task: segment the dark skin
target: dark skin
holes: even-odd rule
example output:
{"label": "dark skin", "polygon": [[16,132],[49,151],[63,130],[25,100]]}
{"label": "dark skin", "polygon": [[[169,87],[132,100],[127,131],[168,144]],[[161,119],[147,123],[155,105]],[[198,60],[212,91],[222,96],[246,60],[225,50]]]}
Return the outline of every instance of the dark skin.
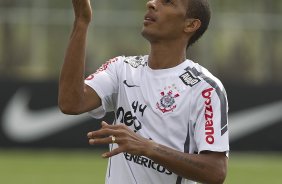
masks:
{"label": "dark skin", "polygon": [[226,174],[227,160],[225,153],[212,152],[206,151],[200,153],[202,154],[189,154],[178,151],[157,143],[151,140],[149,140],[135,133],[131,130],[124,124],[112,125],[107,124],[106,122],[102,122],[102,128],[96,131],[90,132],[87,135],[89,139],[89,144],[93,145],[100,144],[111,144],[112,140],[111,136],[114,135],[116,140],[115,141],[119,147],[109,152],[104,153],[101,157],[107,158],[111,157],[120,153],[125,152],[129,153],[133,155],[142,155],[147,157],[151,159],[173,172],[180,176],[196,181],[203,183],[216,184],[223,183]]}
{"label": "dark skin", "polygon": [[[102,122],[102,129],[87,133],[90,145],[103,144],[111,144],[112,140],[111,135],[115,136],[118,147],[112,151],[104,153],[101,157],[108,158],[120,153],[125,152],[135,155],[142,155],[147,157],[171,171],[182,177],[203,183],[216,184],[223,183],[226,176],[227,168],[227,158],[224,152],[217,152],[203,151],[199,154],[188,154],[170,148],[147,139],[135,133],[123,124],[112,125]],[[186,18],[188,0],[151,0],[146,3],[147,11],[144,20],[144,25],[142,31],[142,35],[149,41],[151,48],[149,55],[149,66],[153,69],[162,69],[176,66],[185,60],[186,56],[186,46],[190,38],[196,30],[200,27],[201,23],[199,20]],[[75,19],[72,33],[70,39],[60,77],[59,90],[59,106],[62,111],[67,114],[80,114],[94,109],[101,106],[101,100],[95,91],[84,83],[85,73],[85,61],[86,39],[89,25],[92,19],[92,10],[89,0],[72,0],[75,14]]]}

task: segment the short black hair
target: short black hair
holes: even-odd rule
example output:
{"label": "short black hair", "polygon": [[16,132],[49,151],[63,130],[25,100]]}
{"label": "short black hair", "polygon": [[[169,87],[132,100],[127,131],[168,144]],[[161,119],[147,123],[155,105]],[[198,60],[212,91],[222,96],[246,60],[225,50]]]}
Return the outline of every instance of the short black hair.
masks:
{"label": "short black hair", "polygon": [[187,15],[186,13],[187,18],[193,18],[198,19],[201,21],[201,25],[199,29],[193,34],[189,41],[187,45],[187,48],[193,44],[204,34],[207,29],[208,28],[211,17],[211,12],[208,0],[188,0],[188,6]]}

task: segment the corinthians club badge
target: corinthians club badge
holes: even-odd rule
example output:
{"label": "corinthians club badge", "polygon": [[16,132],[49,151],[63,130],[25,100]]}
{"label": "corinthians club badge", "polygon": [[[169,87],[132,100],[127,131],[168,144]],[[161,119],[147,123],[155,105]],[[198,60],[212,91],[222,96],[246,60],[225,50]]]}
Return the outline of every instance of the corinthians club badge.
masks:
{"label": "corinthians club badge", "polygon": [[[169,91],[165,93],[165,91],[160,92],[161,97],[162,96],[159,102],[157,102],[156,107],[157,105],[157,109],[159,109],[162,113],[173,112],[174,109],[176,108],[175,99],[176,98],[180,96],[178,92],[173,92],[173,90],[171,89]],[[167,88],[172,88],[173,87],[169,87]]]}

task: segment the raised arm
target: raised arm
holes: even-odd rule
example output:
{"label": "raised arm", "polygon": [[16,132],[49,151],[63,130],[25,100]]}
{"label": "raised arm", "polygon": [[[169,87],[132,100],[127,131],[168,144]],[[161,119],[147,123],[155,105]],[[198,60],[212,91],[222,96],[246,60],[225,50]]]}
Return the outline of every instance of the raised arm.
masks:
{"label": "raised arm", "polygon": [[84,84],[85,72],[85,63],[86,41],[88,29],[92,16],[92,11],[91,7],[90,0],[72,0],[75,15],[75,19],[73,29],[65,56],[64,62],[61,71],[59,83],[59,90],[58,101],[59,107],[61,111],[67,114],[80,114],[88,111],[98,107],[101,105],[101,101],[98,95],[93,89],[88,86]]}

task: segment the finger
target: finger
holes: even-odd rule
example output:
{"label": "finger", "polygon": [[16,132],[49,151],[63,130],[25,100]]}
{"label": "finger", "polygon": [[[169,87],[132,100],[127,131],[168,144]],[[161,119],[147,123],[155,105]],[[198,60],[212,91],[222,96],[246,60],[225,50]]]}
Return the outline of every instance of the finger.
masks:
{"label": "finger", "polygon": [[[93,138],[93,133],[94,131],[90,132],[89,133],[88,131],[87,136],[89,139],[92,138]],[[103,128],[107,126],[108,124],[104,121],[103,120],[101,124],[102,128]]]}
{"label": "finger", "polygon": [[[97,133],[96,133],[97,131],[92,131],[92,132],[89,132],[87,133],[87,136],[89,139],[97,138],[98,136],[97,136]],[[99,131],[99,130],[98,130]]]}
{"label": "finger", "polygon": [[101,136],[99,137],[104,136],[104,137],[106,136],[115,135],[119,135],[123,132],[125,131],[121,131],[119,130],[123,130],[127,131],[130,130],[126,125],[122,124],[114,125],[110,125],[108,124],[104,121],[102,121],[101,126],[102,124],[102,128],[100,130],[89,132],[88,131],[87,136],[90,140],[90,138],[95,138]]}
{"label": "finger", "polygon": [[93,136],[92,132],[88,132],[87,135],[87,136],[89,139],[93,137]]}
{"label": "finger", "polygon": [[115,130],[119,130],[124,129],[129,130],[129,129],[126,125],[122,123],[116,124],[111,125],[106,123],[104,120],[101,124],[102,125],[102,129],[107,128]]}
{"label": "finger", "polygon": [[104,121],[103,120],[101,124],[102,128],[104,127],[107,127],[109,124]]}
{"label": "finger", "polygon": [[[103,138],[89,139],[89,143],[90,145],[101,144],[109,144],[113,143],[112,138],[111,136]],[[116,138],[115,140],[115,144],[117,142]]]}
{"label": "finger", "polygon": [[123,152],[122,148],[120,147],[117,148],[112,150],[112,151],[104,153],[102,155],[103,158],[108,158]]}
{"label": "finger", "polygon": [[89,132],[87,135],[89,139],[94,139],[98,138],[107,137],[111,135],[115,135],[115,136],[120,134],[118,130],[111,129],[107,128],[103,129],[102,129],[95,131]]}

